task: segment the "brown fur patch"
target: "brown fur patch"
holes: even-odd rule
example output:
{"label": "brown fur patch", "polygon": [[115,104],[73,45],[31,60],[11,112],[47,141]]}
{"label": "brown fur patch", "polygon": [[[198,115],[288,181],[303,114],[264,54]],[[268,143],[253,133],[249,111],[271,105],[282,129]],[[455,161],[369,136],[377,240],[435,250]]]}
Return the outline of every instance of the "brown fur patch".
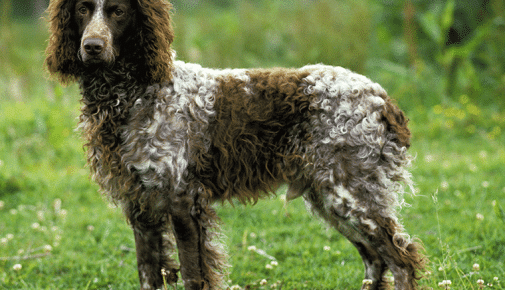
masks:
{"label": "brown fur patch", "polygon": [[[147,83],[152,84],[159,83],[170,80],[173,57],[170,46],[174,38],[174,33],[171,22],[170,12],[172,5],[167,1],[137,1],[140,12],[140,23],[136,24],[141,28],[139,31],[139,38],[134,41],[139,42],[138,46],[142,52],[136,57],[145,57],[145,59],[138,59],[138,63],[145,62],[148,74]],[[135,52],[139,52],[137,49]]]}
{"label": "brown fur patch", "polygon": [[73,1],[61,0],[54,0],[50,2],[47,10],[48,16],[50,36],[48,45],[46,49],[46,56],[45,63],[50,74],[57,74],[58,79],[63,83],[67,84],[77,80],[77,75],[81,64],[78,58],[76,57],[79,45],[79,41],[72,15]]}
{"label": "brown fur patch", "polygon": [[405,116],[403,112],[394,104],[390,98],[385,98],[386,103],[385,105],[385,109],[381,112],[382,116],[382,120],[387,124],[387,130],[396,134],[396,137],[400,145],[409,148],[410,146],[410,139],[411,135],[410,131],[407,126],[408,120]]}
{"label": "brown fur patch", "polygon": [[[201,175],[208,178],[206,185],[214,190],[218,197],[229,200],[234,196],[242,203],[251,201],[255,202],[263,195],[274,190],[279,180],[292,178],[297,172],[296,168],[301,164],[301,157],[294,152],[290,139],[289,132],[294,125],[301,123],[302,119],[307,117],[312,96],[304,94],[300,83],[309,73],[285,69],[273,69],[269,70],[251,70],[248,74],[251,80],[250,84],[230,76],[222,78],[219,91],[216,97],[215,109],[217,113],[216,121],[210,125],[212,140],[211,149],[199,163]],[[301,139],[307,140],[311,137],[305,132],[301,131],[297,133]]]}

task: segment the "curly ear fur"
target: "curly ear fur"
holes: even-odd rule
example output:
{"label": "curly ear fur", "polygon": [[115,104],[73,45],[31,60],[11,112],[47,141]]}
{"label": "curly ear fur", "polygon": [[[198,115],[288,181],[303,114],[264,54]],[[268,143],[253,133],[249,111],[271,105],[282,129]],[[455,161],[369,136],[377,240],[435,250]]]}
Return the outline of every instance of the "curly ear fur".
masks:
{"label": "curly ear fur", "polygon": [[172,6],[168,1],[160,0],[139,0],[137,1],[140,12],[139,19],[140,29],[139,34],[140,46],[141,51],[140,56],[145,58],[144,62],[146,66],[148,82],[151,84],[158,83],[171,79],[172,58],[173,58],[170,46],[174,38],[174,33],[171,22],[170,11]]}
{"label": "curly ear fur", "polygon": [[55,75],[63,83],[69,83],[76,80],[79,65],[78,54],[79,41],[75,26],[72,22],[72,15],[73,1],[63,0],[52,0],[47,10],[48,16],[50,36],[48,45],[46,49],[46,56],[45,63],[50,74]]}

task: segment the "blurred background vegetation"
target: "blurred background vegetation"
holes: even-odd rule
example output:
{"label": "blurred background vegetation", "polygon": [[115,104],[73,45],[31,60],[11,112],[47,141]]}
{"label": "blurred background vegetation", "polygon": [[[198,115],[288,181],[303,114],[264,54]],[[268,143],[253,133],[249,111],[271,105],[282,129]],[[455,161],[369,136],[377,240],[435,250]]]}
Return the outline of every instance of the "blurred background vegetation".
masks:
{"label": "blurred background vegetation", "polygon": [[[175,47],[179,59],[212,67],[300,67],[312,62],[347,67],[381,84],[408,115],[413,133],[413,152],[418,155],[414,175],[422,194],[434,194],[435,204],[421,197],[412,201],[413,207],[405,211],[407,227],[420,234],[437,265],[447,265],[453,257],[470,265],[478,256],[498,273],[505,273],[504,261],[503,212],[499,205],[504,203],[505,179],[503,173],[505,158],[505,2],[501,0],[405,0],[174,0],[173,20],[176,31]],[[43,66],[44,52],[48,35],[44,12],[49,0],[0,0],[0,237],[7,245],[0,248],[0,256],[13,256],[26,244],[59,243],[53,235],[42,236],[38,242],[34,242],[29,220],[14,217],[13,210],[20,212],[23,204],[31,204],[38,209],[51,209],[54,198],[61,199],[69,208],[70,223],[60,224],[55,218],[53,225],[63,227],[69,237],[63,255],[84,253],[76,275],[72,275],[72,266],[68,266],[70,277],[78,276],[96,266],[87,257],[95,254],[95,243],[101,243],[104,253],[104,260],[108,261],[107,249],[119,251],[118,257],[125,253],[111,240],[109,249],[99,240],[84,246],[89,229],[88,223],[102,224],[108,218],[106,205],[100,199],[95,186],[89,181],[81,141],[74,130],[79,112],[79,94],[77,86],[62,87],[49,78]],[[0,273],[0,282],[15,286],[26,278],[32,281],[47,279],[50,286],[60,273],[41,263],[32,262],[30,272],[40,274],[30,278],[9,272]],[[229,233],[233,245],[243,243],[246,232]],[[475,224],[474,207],[484,213],[487,225]],[[67,269],[68,263],[55,257],[50,263],[61,263],[58,269]],[[451,252],[445,241],[457,244],[463,250]],[[5,236],[9,231],[22,238],[15,243]],[[473,248],[475,238],[485,241],[481,248]],[[10,269],[14,262],[0,259],[0,264]],[[436,279],[447,279],[452,275],[444,270]],[[128,229],[119,218],[114,227]],[[236,220],[232,213],[224,213],[232,224]],[[81,240],[80,248],[70,252],[77,240]],[[240,258],[235,258],[235,269],[241,269]],[[462,224],[455,224],[452,215],[458,215]],[[496,215],[486,214],[486,208],[495,209]],[[495,253],[492,259],[486,258],[486,252]],[[118,241],[128,236],[118,233]],[[128,283],[136,283],[136,277],[131,277]],[[448,229],[447,238],[441,229]],[[326,235],[319,241],[326,244]],[[279,252],[286,248],[280,243]],[[350,274],[348,279],[359,279]],[[355,267],[362,268],[358,260]]]}
{"label": "blurred background vegetation", "polygon": [[[242,67],[301,66],[311,63],[322,63],[347,67],[370,77],[384,86],[392,96],[400,100],[403,109],[423,111],[436,105],[450,106],[455,103],[460,111],[471,103],[498,113],[505,105],[505,35],[504,0],[436,0],[432,1],[416,0],[401,1],[389,0],[298,0],[254,0],[174,0],[174,20],[176,31],[175,48],[180,59],[212,67]],[[34,76],[41,76],[44,42],[47,37],[45,24],[40,19],[49,0],[1,0],[1,64],[0,81],[2,98],[13,99],[32,95],[36,88]],[[471,112],[465,112],[465,117],[473,116]],[[30,53],[36,48],[38,53]]]}

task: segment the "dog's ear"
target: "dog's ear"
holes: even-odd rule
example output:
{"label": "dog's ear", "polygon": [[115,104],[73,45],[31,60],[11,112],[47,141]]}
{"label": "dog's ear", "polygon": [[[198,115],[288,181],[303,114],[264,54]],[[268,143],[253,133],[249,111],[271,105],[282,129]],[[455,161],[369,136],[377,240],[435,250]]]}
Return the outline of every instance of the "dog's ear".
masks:
{"label": "dog's ear", "polygon": [[55,76],[63,83],[69,83],[76,80],[78,69],[78,35],[75,27],[72,27],[72,16],[73,1],[63,0],[52,0],[46,12],[48,18],[50,35],[48,45],[46,49],[46,56],[45,63],[50,74]]}
{"label": "dog's ear", "polygon": [[158,83],[170,80],[171,76],[172,63],[173,59],[173,53],[170,46],[174,38],[174,33],[171,21],[170,12],[172,6],[167,0],[137,0],[139,9],[139,39],[139,48],[142,52],[141,55],[145,57],[145,62],[149,83]]}

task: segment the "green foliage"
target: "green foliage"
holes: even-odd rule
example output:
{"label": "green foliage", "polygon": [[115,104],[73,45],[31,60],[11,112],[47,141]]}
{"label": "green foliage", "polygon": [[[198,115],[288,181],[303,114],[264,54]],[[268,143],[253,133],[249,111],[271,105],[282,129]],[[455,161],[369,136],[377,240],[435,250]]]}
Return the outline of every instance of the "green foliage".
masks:
{"label": "green foliage", "polygon": [[[390,94],[399,99],[407,98],[406,106],[412,109],[417,106],[431,107],[439,103],[447,103],[456,102],[461,95],[466,95],[479,106],[504,108],[505,98],[496,98],[503,95],[505,87],[505,33],[504,2],[495,0],[484,6],[486,2],[475,0],[471,5],[465,1],[454,1],[438,0],[436,1],[394,1],[379,7],[378,20],[384,25],[377,28],[377,38],[372,39],[372,43],[381,53],[369,60],[370,75],[389,89]],[[413,2],[416,14],[412,21],[413,31],[403,31],[398,29],[403,27],[409,20],[398,18],[405,10],[405,3]],[[450,33],[457,28],[464,37],[456,43],[451,43]],[[412,43],[405,41],[409,35],[413,38]],[[414,59],[414,63],[409,63],[409,59]],[[403,81],[396,81],[399,77]]]}
{"label": "green foliage", "polygon": [[[350,67],[381,83],[409,117],[413,133],[412,152],[416,157],[413,173],[417,185],[416,196],[405,197],[412,206],[403,208],[402,219],[408,232],[423,241],[430,260],[427,277],[420,282],[422,286],[436,288],[443,280],[452,280],[451,289],[481,289],[476,280],[482,279],[489,289],[504,289],[505,259],[505,178],[503,174],[505,113],[505,60],[504,1],[490,0],[487,17],[480,22],[470,21],[471,9],[462,8],[462,1],[412,1],[417,12],[412,20],[417,42],[408,45],[405,34],[404,1],[248,1],[196,1],[175,1],[176,48],[180,59],[217,67],[296,66],[319,62]],[[108,206],[89,177],[79,136],[74,130],[79,112],[79,94],[75,85],[65,88],[48,79],[43,67],[46,27],[40,23],[4,21],[7,10],[2,10],[0,34],[0,201],[0,289],[138,289],[133,236],[119,209]],[[254,207],[218,205],[216,209],[223,220],[226,244],[231,255],[230,284],[252,289],[353,289],[362,283],[362,262],[355,248],[334,230],[325,230],[325,226],[306,211],[301,198],[285,205],[282,187],[277,198],[260,202]],[[460,45],[446,45],[448,29],[461,26],[464,21],[473,31]],[[418,51],[414,58],[408,54]]]}
{"label": "green foliage", "polygon": [[189,14],[175,14],[176,40],[174,44],[179,58],[192,62],[197,62],[212,67],[225,67],[292,66],[297,67],[310,63],[323,63],[348,67],[363,73],[368,50],[368,43],[371,32],[371,12],[365,1],[346,1],[334,6],[334,1],[321,0],[313,3],[301,2],[297,5],[289,5],[284,1],[267,1],[261,2],[237,1],[234,10],[225,10],[208,7]]}

